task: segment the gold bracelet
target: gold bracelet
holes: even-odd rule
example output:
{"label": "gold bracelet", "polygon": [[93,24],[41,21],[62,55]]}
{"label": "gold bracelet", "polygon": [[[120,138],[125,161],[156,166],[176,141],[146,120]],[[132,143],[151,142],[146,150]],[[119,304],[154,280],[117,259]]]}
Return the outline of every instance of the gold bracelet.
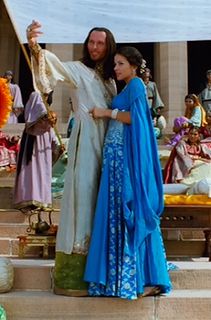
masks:
{"label": "gold bracelet", "polygon": [[36,44],[35,44],[31,47],[32,46],[29,47],[30,49],[31,54],[34,56],[36,57],[34,58],[38,58],[39,52],[40,52],[42,48],[41,47],[37,42]]}

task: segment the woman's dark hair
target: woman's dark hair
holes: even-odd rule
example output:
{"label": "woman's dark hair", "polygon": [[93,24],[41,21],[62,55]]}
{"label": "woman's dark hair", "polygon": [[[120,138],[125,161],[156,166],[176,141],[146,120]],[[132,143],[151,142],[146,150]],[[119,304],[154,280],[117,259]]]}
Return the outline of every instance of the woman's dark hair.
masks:
{"label": "woman's dark hair", "polygon": [[127,46],[125,47],[121,47],[116,51],[116,55],[117,54],[124,56],[130,64],[130,65],[137,66],[137,68],[136,72],[137,76],[141,77],[141,69],[143,61],[143,57],[139,50],[134,47]]}
{"label": "woman's dark hair", "polygon": [[151,70],[149,68],[145,68],[144,71],[145,72],[142,72],[141,76],[142,78],[142,80],[147,72],[149,73],[149,79],[153,79],[152,78]]}
{"label": "woman's dark hair", "polygon": [[185,96],[185,101],[189,99],[193,101],[194,103],[191,109],[188,107],[186,107],[185,114],[185,118],[186,116],[189,120],[190,119],[192,114],[192,110],[197,106],[200,106],[200,102],[198,97],[194,94],[189,94]]}
{"label": "woman's dark hair", "polygon": [[83,48],[83,57],[81,60],[86,66],[94,69],[96,64],[96,62],[91,59],[89,53],[88,48],[88,44],[90,36],[93,31],[101,32],[105,32],[106,34],[106,48],[107,48],[105,57],[102,62],[103,68],[103,78],[106,80],[113,76],[113,70],[114,64],[113,59],[114,61],[114,55],[116,51],[116,45],[114,37],[110,30],[106,28],[102,27],[95,27],[90,30],[90,31],[84,43]]}
{"label": "woman's dark hair", "polygon": [[200,103],[199,99],[196,94],[189,94],[185,96],[185,100],[190,99],[194,102],[194,106],[196,106],[200,105]]}
{"label": "woman's dark hair", "polygon": [[13,85],[14,83],[14,76],[12,71],[8,70],[4,73],[4,78],[7,78],[7,76],[11,76],[11,79],[10,81]]}

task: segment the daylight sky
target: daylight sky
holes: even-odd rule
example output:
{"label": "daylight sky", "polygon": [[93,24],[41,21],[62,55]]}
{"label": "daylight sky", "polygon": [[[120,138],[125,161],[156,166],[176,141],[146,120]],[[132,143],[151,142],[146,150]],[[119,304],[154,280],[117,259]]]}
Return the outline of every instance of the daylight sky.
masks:
{"label": "daylight sky", "polygon": [[25,31],[28,24],[34,19],[39,21],[42,25],[43,36],[40,38],[40,42],[47,43],[83,43],[89,30],[95,26],[103,26],[109,28],[113,33],[117,42],[152,42],[175,41],[198,40],[210,40],[211,36],[211,1],[203,0],[125,0],[19,0],[4,0],[8,12],[20,41],[26,43]]}

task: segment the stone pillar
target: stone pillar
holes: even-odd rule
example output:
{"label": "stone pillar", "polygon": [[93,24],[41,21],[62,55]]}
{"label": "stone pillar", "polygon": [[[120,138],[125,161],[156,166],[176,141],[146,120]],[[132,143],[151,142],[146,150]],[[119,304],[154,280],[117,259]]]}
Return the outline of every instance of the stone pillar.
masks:
{"label": "stone pillar", "polygon": [[187,42],[172,42],[166,43],[159,43],[155,44],[154,55],[154,67],[155,65],[154,74],[154,79],[157,85],[162,99],[165,105],[164,115],[167,120],[167,124],[166,133],[172,133],[173,121],[175,117],[179,116],[184,115],[184,98],[187,93],[188,95],[188,72],[187,49]]}
{"label": "stone pillar", "polygon": [[80,60],[82,58],[83,54],[83,44],[75,44],[74,47],[74,60]]}
{"label": "stone pillar", "polygon": [[[58,118],[58,128],[60,133],[65,135],[66,134],[68,121],[70,114],[70,101],[69,103],[70,94],[68,85],[65,85],[65,83],[58,82],[54,92],[52,108],[56,111]],[[69,44],[47,44],[45,48],[55,54],[62,61],[72,61],[74,52],[73,51],[73,45]]]}

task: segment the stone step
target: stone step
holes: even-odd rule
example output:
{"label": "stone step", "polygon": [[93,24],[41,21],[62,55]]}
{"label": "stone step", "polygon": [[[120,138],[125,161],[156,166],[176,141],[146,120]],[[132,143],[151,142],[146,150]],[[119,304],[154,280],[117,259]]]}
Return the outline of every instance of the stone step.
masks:
{"label": "stone step", "polygon": [[167,256],[169,259],[174,258],[174,259],[178,257],[180,258],[195,257],[201,257],[204,255],[205,247],[205,240],[203,239],[194,240],[188,239],[186,240],[165,240],[164,243],[166,251]]}
{"label": "stone step", "polygon": [[[5,257],[5,256],[11,259],[15,258],[19,258],[19,239],[17,238],[0,238],[0,257]],[[27,246],[24,251],[24,259],[30,258],[39,259],[43,257],[43,246],[37,246],[39,245],[35,246]],[[49,252],[48,258],[54,258],[55,256],[55,247],[49,246],[48,252]]]}
{"label": "stone step", "polygon": [[30,290],[51,291],[52,289],[52,274],[54,266],[54,260],[38,259],[40,260],[30,259],[10,259],[14,267],[14,283],[13,290]]}
{"label": "stone step", "polygon": [[[17,210],[11,209],[0,209],[0,256],[17,257],[19,252],[19,248],[18,244],[19,244],[18,236],[27,235],[27,230],[29,223],[28,216]],[[30,257],[35,257],[40,258],[42,255],[42,247],[27,247],[25,251],[25,256],[29,258]],[[59,216],[60,212],[57,208],[51,213],[52,223],[58,225],[59,221]],[[42,212],[41,218],[49,224],[49,218],[47,212]],[[54,248],[49,248],[49,256],[54,258],[55,252]],[[33,215],[31,218],[31,222],[37,222],[37,215]]]}
{"label": "stone step", "polygon": [[[11,178],[9,181],[6,178],[7,183],[6,181],[4,185],[1,178],[0,180],[0,203],[1,209],[12,209],[14,208],[13,201],[13,193],[14,179]],[[58,209],[59,208],[60,208],[61,199],[53,199],[52,202],[53,207]]]}
{"label": "stone step", "polygon": [[[28,216],[24,214],[18,210],[12,209],[0,209],[0,255],[17,256],[18,254],[18,242],[17,237],[26,234],[27,226],[29,225]],[[203,256],[204,251],[205,247],[205,242],[203,233],[198,231],[182,231],[183,236],[178,238],[178,240],[172,240],[166,235],[166,231],[163,232],[165,246],[167,255],[170,259],[178,257],[199,257]],[[27,249],[26,255],[29,257],[39,257],[40,250],[36,248]],[[60,210],[56,209],[52,214],[52,223],[57,225],[59,224]],[[48,213],[44,212],[42,215],[42,219],[48,222]],[[31,222],[36,222],[38,217],[34,214],[31,218]],[[190,239],[195,239],[194,241]]]}
{"label": "stone step", "polygon": [[11,223],[20,223],[20,224],[24,223],[28,220],[27,216],[22,213],[18,210],[12,209],[0,209],[0,223],[6,223],[10,224]]}
{"label": "stone step", "polygon": [[[50,291],[52,288],[52,274],[54,266],[54,259],[11,259],[15,271],[14,288],[16,290],[46,290]],[[207,289],[211,289],[211,262],[204,258],[205,259],[196,259],[193,261],[172,261],[178,268],[178,270],[170,271],[170,274],[174,290],[175,289],[192,289],[196,290]]]}
{"label": "stone step", "polygon": [[[9,258],[18,258],[19,256],[19,240],[16,238],[0,238],[0,257],[5,257],[5,256]],[[32,258],[39,259],[42,257],[43,253],[43,248],[41,247],[35,246],[33,247],[27,247],[27,249],[25,251],[25,258]],[[49,249],[49,258],[54,258],[55,256],[55,249],[51,247]]]}
{"label": "stone step", "polygon": [[21,136],[24,129],[25,125],[24,123],[18,123],[16,124],[6,124],[3,129],[2,131],[6,134],[10,136],[10,137],[14,135],[18,135]]}
{"label": "stone step", "polygon": [[0,192],[0,199],[1,209],[12,209],[13,207],[13,186],[2,186],[2,184],[1,183]]}
{"label": "stone step", "polygon": [[[0,209],[0,225],[4,225],[5,228],[6,226],[16,224],[24,225],[28,225],[28,220],[29,222],[28,216],[27,214],[23,214],[21,211],[13,209]],[[55,208],[51,215],[52,221],[52,223],[57,224],[59,223],[59,219],[60,211],[59,209]],[[48,212],[42,212],[41,214],[41,218],[44,220],[49,221],[48,218]],[[31,221],[35,222],[37,220],[37,216],[36,215],[32,215],[31,217]]]}
{"label": "stone step", "polygon": [[18,248],[18,239],[16,238],[1,238],[0,236],[0,256],[6,256],[10,258],[18,256],[19,249]]}
{"label": "stone step", "polygon": [[170,271],[170,274],[174,290],[175,289],[186,289],[190,290],[192,289],[196,290],[207,289],[211,289],[211,262],[208,261],[208,258],[195,258],[197,259],[192,259],[192,261],[172,261],[178,268],[178,270]]}
{"label": "stone step", "polygon": [[28,223],[19,224],[15,223],[0,223],[0,233],[1,237],[0,239],[5,238],[17,238],[18,235],[23,235],[27,233],[26,230],[28,227]]}
{"label": "stone step", "polygon": [[[167,250],[167,255],[168,259],[184,259],[188,258],[195,257],[195,258],[203,256],[204,250],[204,242],[200,241],[195,242],[191,241],[185,242],[185,251],[184,248],[184,242],[180,241],[177,241],[172,248]],[[18,244],[18,238],[4,237],[0,237],[0,256],[5,256],[5,255],[11,258],[19,257],[18,256],[19,251]],[[27,247],[25,251],[25,257],[28,258],[32,257],[36,258],[40,258],[42,254],[42,249],[39,247]],[[50,250],[50,256],[54,258],[54,250]],[[167,241],[167,245],[168,247],[168,243]]]}
{"label": "stone step", "polygon": [[67,320],[71,319],[76,320],[90,320],[94,319],[103,320],[132,320],[136,319],[149,320],[210,320],[211,316],[211,290],[173,290],[169,295],[165,296],[140,298],[134,301],[129,301],[122,299],[115,298],[69,297],[55,295],[51,292],[29,291],[12,291],[8,293],[4,293],[0,295],[0,303],[5,309],[9,320],[59,320]]}
{"label": "stone step", "polygon": [[[18,236],[27,234],[26,230],[29,225],[28,221],[28,217],[19,211],[11,210],[4,210],[0,209],[0,255],[6,255],[11,257],[18,255]],[[203,256],[205,247],[205,240],[200,238],[197,240],[186,239],[184,240],[164,240],[167,256],[170,259],[174,259],[180,257],[199,257]],[[37,248],[27,248],[26,253],[26,257],[40,257],[40,250]],[[59,211],[52,212],[52,223],[58,225],[59,223]],[[44,220],[48,222],[48,214],[44,213],[42,217]],[[37,217],[32,215],[32,221],[36,222]]]}
{"label": "stone step", "polygon": [[[7,124],[4,126],[2,131],[10,136],[17,135],[21,136],[24,129],[25,125],[24,123],[20,123],[16,124]],[[66,137],[67,129],[67,125],[66,121],[65,123],[58,121],[57,125],[57,129],[61,136],[65,138]]]}

